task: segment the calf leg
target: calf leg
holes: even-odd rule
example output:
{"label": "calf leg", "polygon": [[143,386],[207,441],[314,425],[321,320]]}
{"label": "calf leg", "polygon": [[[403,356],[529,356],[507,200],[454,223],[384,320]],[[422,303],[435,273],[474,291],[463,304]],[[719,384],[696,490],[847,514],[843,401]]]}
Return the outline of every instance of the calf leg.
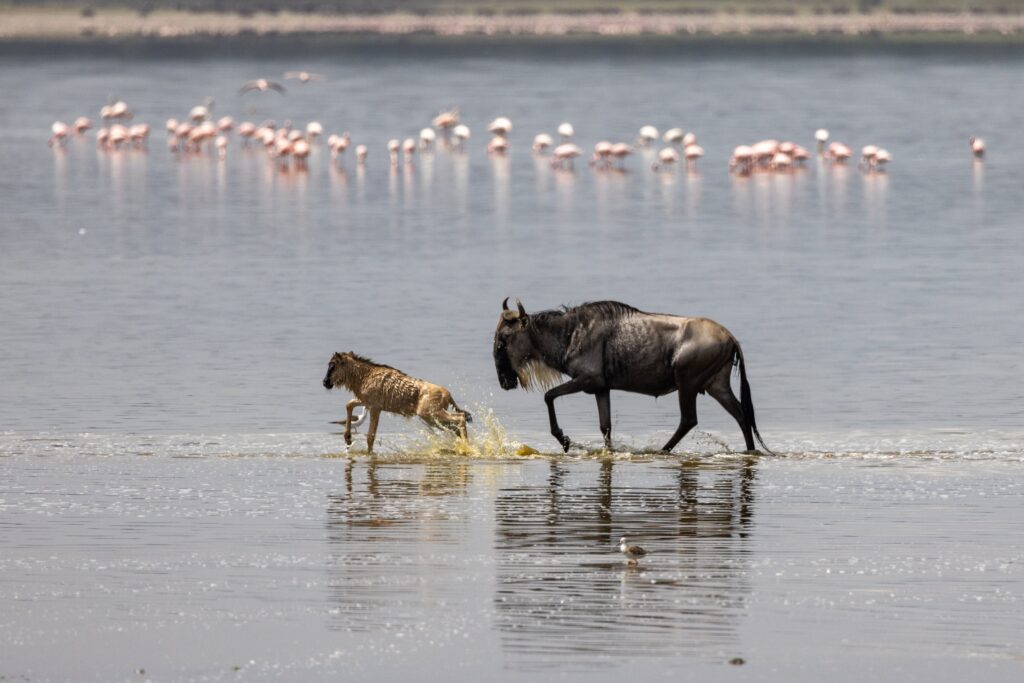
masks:
{"label": "calf leg", "polygon": [[345,443],[350,446],[352,442],[351,433],[351,429],[353,418],[353,411],[356,407],[364,405],[362,402],[357,399],[353,398],[346,405],[346,417],[344,435]]}
{"label": "calf leg", "polygon": [[381,411],[380,409],[370,408],[370,422],[367,435],[367,447],[368,453],[372,453]]}
{"label": "calf leg", "polygon": [[607,390],[596,393],[596,398],[598,409],[600,430],[604,438],[605,447],[610,450],[612,446],[611,436],[610,391]]}
{"label": "calf leg", "polygon": [[716,376],[712,383],[707,389],[707,393],[717,400],[728,413],[733,416],[741,428],[745,442],[747,452],[755,452],[755,448],[751,426],[747,422],[740,402],[732,391],[730,383],[731,365],[726,365]]}

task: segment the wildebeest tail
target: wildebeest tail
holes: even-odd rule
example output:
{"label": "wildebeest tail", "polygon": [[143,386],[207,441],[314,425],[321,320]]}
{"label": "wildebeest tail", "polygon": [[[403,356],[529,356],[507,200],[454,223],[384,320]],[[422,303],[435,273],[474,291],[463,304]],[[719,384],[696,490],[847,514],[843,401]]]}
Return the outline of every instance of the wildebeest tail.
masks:
{"label": "wildebeest tail", "polygon": [[737,342],[735,353],[735,358],[739,368],[741,388],[741,395],[740,400],[744,418],[748,423],[761,446],[768,454],[775,455],[765,444],[757,428],[756,423],[755,412],[749,383],[746,376],[744,359],[741,348]]}

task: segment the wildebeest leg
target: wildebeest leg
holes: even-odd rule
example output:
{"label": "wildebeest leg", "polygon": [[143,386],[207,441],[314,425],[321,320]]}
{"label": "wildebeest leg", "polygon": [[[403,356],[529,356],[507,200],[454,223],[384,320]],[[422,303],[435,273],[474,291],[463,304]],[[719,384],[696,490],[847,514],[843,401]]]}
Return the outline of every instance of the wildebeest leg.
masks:
{"label": "wildebeest leg", "polygon": [[353,410],[357,407],[365,405],[357,399],[353,398],[346,405],[346,419],[345,424],[344,437],[346,444],[350,446],[352,442],[351,433],[351,428],[353,417]]}
{"label": "wildebeest leg", "polygon": [[610,391],[607,390],[596,393],[596,398],[598,409],[600,430],[604,438],[605,447],[610,450],[612,446],[611,437]]}
{"label": "wildebeest leg", "polygon": [[564,451],[568,451],[571,443],[568,437],[563,433],[558,424],[554,408],[554,400],[559,397],[579,392],[584,390],[584,383],[578,378],[569,381],[552,389],[545,393],[545,401],[548,409],[550,426],[552,435],[557,439],[562,446]]}
{"label": "wildebeest leg", "polygon": [[740,402],[732,391],[730,386],[731,364],[727,364],[716,376],[711,385],[707,388],[707,393],[717,400],[728,413],[733,416],[741,428],[745,442],[747,452],[755,452],[755,448],[751,426],[747,422],[743,413],[742,406]]}
{"label": "wildebeest leg", "polygon": [[665,445],[662,450],[669,453],[685,435],[694,427],[698,424],[696,409],[696,402],[697,392],[692,390],[687,387],[679,387],[679,401],[681,416],[679,426],[673,435]]}
{"label": "wildebeest leg", "polygon": [[372,453],[381,411],[378,407],[378,409],[370,408],[370,422],[367,435],[367,447],[368,453]]}

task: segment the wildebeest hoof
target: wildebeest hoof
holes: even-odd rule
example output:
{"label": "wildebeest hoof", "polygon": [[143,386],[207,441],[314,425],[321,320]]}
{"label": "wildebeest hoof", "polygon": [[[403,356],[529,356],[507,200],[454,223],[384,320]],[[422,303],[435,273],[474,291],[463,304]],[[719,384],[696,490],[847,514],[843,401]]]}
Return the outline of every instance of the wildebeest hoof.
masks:
{"label": "wildebeest hoof", "polygon": [[347,446],[351,446],[352,444],[352,439],[351,434],[345,434],[344,437],[345,442]]}
{"label": "wildebeest hoof", "polygon": [[564,452],[568,452],[571,446],[571,442],[569,438],[563,434],[558,438],[561,444]]}

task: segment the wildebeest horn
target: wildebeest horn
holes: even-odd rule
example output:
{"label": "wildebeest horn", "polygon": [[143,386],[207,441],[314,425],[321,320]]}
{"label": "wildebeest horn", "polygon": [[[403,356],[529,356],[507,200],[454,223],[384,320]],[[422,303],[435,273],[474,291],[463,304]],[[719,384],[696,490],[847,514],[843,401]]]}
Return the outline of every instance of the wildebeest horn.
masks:
{"label": "wildebeest horn", "polygon": [[503,301],[502,307],[503,311],[505,311],[509,310],[508,307],[508,301],[509,297],[506,297]]}
{"label": "wildebeest horn", "polygon": [[528,315],[527,314],[523,305],[519,299],[517,299],[517,304],[518,310],[520,317],[525,317]]}

